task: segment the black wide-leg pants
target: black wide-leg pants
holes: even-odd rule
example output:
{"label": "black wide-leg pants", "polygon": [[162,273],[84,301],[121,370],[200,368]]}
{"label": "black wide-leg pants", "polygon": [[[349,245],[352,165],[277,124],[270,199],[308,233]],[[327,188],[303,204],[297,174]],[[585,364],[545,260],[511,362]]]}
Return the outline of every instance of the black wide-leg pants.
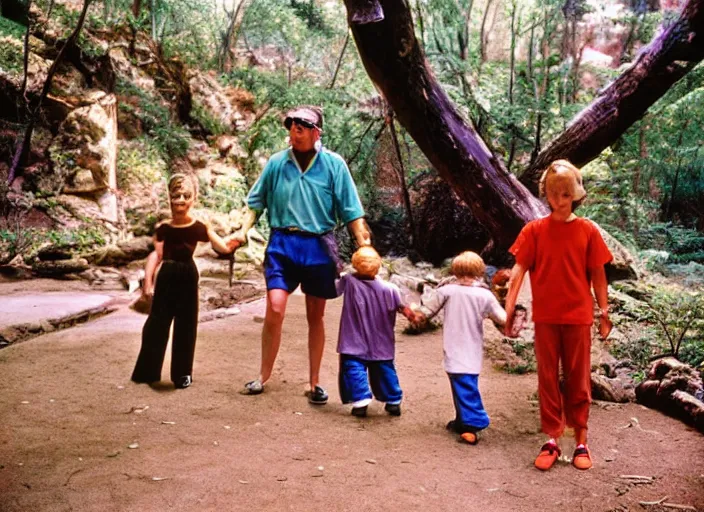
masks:
{"label": "black wide-leg pants", "polygon": [[168,342],[170,326],[174,322],[170,379],[175,382],[180,378],[192,373],[197,331],[199,301],[198,286],[199,277],[197,267],[193,261],[183,262],[164,260],[157,276],[151,312],[143,327],[141,349],[132,376],[132,381],[146,383],[159,381]]}

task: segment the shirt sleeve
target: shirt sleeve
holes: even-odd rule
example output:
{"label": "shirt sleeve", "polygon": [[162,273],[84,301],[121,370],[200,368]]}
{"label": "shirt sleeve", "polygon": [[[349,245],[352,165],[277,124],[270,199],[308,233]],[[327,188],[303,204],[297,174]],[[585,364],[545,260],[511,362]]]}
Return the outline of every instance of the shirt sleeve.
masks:
{"label": "shirt sleeve", "polygon": [[587,265],[589,269],[597,268],[606,264],[613,260],[613,257],[610,251],[606,245],[600,232],[596,225],[590,221],[591,229],[587,250]]}
{"label": "shirt sleeve", "polygon": [[166,227],[167,223],[165,222],[161,222],[157,227],[155,233],[156,240],[159,242],[163,242],[165,238]]}
{"label": "shirt sleeve", "polygon": [[200,221],[196,221],[197,227],[197,232],[196,230],[197,241],[199,242],[206,242],[210,241],[208,234],[208,230],[206,225]]}
{"label": "shirt sleeve", "polygon": [[336,294],[337,297],[341,296],[344,293],[346,284],[349,274],[347,274],[335,280]]}
{"label": "shirt sleeve", "polygon": [[389,311],[395,311],[399,309],[403,304],[403,302],[400,291],[398,287],[392,285],[389,288]]}
{"label": "shirt sleeve", "polygon": [[516,263],[517,263],[528,269],[532,268],[535,262],[535,255],[536,249],[534,228],[534,224],[532,222],[523,227],[513,245],[510,247],[509,252],[515,256]]}
{"label": "shirt sleeve", "polygon": [[346,224],[354,220],[364,216],[364,210],[360,201],[357,189],[350,172],[345,162],[341,158],[335,163],[336,168],[333,174],[333,192],[335,211],[339,220]]}
{"label": "shirt sleeve", "polygon": [[488,297],[486,310],[485,312],[485,316],[490,318],[496,322],[500,324],[505,324],[507,318],[507,314],[498,301],[494,295],[490,292],[487,296]]}
{"label": "shirt sleeve", "polygon": [[252,210],[259,212],[264,211],[268,205],[268,196],[270,192],[270,185],[272,169],[274,165],[270,158],[264,169],[250,191],[247,198],[247,206]]}
{"label": "shirt sleeve", "polygon": [[440,287],[435,290],[428,302],[422,305],[429,310],[430,314],[435,314],[439,312],[444,306],[449,296],[445,292],[445,287]]}

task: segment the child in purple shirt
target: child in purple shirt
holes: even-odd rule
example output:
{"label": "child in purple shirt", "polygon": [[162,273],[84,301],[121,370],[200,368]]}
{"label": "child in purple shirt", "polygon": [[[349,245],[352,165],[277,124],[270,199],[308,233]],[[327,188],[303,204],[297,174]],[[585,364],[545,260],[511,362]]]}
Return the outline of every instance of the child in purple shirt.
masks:
{"label": "child in purple shirt", "polygon": [[344,294],[337,351],[340,355],[339,387],[342,403],[352,405],[352,416],[366,417],[367,408],[373,397],[385,403],[385,409],[391,416],[400,416],[402,393],[394,364],[395,346],[394,327],[397,313],[401,313],[414,323],[418,320],[417,316],[408,306],[404,305],[397,287],[376,277],[381,264],[381,257],[371,246],[363,246],[352,255],[352,264],[356,272],[345,275],[335,282],[338,296]]}

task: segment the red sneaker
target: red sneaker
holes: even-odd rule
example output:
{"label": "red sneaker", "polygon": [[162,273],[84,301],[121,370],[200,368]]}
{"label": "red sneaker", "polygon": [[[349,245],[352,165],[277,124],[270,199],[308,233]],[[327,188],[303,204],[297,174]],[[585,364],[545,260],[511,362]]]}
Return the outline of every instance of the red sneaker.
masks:
{"label": "red sneaker", "polygon": [[465,442],[471,445],[476,445],[478,442],[478,437],[476,433],[470,432],[465,432],[460,435],[460,438]]}
{"label": "red sneaker", "polygon": [[540,470],[545,471],[549,470],[554,464],[557,459],[562,453],[554,440],[550,440],[542,446],[539,454],[535,460],[535,467]]}
{"label": "red sneaker", "polygon": [[580,443],[575,450],[573,456],[572,463],[577,469],[584,470],[592,468],[592,462],[589,451],[586,445]]}

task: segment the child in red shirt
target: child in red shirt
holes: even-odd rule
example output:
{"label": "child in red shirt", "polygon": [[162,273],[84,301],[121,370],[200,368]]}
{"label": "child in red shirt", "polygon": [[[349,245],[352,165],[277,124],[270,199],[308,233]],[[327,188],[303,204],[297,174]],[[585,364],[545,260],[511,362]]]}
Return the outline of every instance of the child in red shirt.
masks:
{"label": "child in red shirt", "polygon": [[[529,222],[520,233],[510,250],[515,257],[506,302],[507,319],[506,332],[511,332],[517,298],[525,273],[529,270],[533,297],[533,320],[535,324],[535,350],[538,369],[538,387],[542,431],[549,436],[535,461],[535,466],[542,470],[550,469],[560,454],[557,441],[564,431],[566,425],[575,429],[576,446],[572,464],[579,469],[587,469],[593,466],[587,444],[587,423],[591,398],[591,370],[590,355],[593,312],[592,286],[600,310],[599,321],[599,334],[605,339],[612,327],[608,315],[607,281],[604,266],[613,258],[595,224],[573,214],[586,195],[580,171],[567,160],[556,160],[548,167],[540,180],[540,194],[546,197],[552,212],[549,216]],[[564,379],[564,391],[560,391],[560,360],[562,364]]]}

